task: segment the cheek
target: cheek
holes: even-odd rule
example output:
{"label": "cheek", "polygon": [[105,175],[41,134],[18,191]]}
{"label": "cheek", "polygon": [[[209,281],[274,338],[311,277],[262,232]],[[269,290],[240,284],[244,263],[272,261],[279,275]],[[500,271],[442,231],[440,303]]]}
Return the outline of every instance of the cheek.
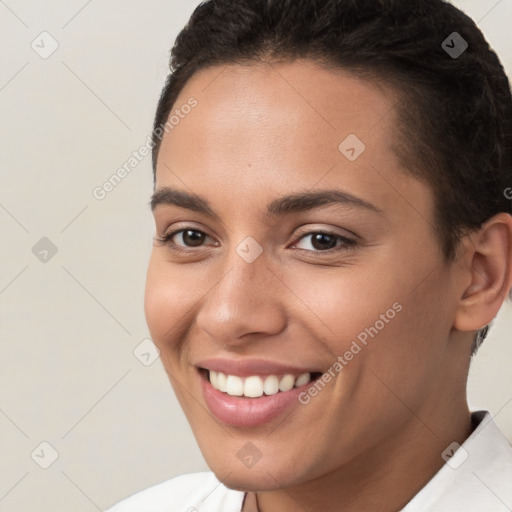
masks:
{"label": "cheek", "polygon": [[382,328],[381,315],[385,315],[385,319],[393,322],[397,313],[393,306],[402,296],[392,279],[384,277],[382,272],[374,271],[367,265],[356,265],[329,269],[309,268],[303,267],[300,272],[291,270],[285,279],[289,287],[300,301],[305,317],[310,318],[310,326],[318,332],[322,331],[331,341],[331,350],[339,354],[354,339],[377,322],[380,331]]}
{"label": "cheek", "polygon": [[144,301],[144,307],[147,324],[154,342],[161,350],[166,350],[179,339],[180,331],[184,328],[186,320],[195,301],[194,295],[197,290],[197,286],[191,286],[184,272],[176,271],[171,271],[170,265],[153,255],[150,261],[147,274]]}
{"label": "cheek", "polygon": [[363,366],[372,369],[389,382],[399,385],[401,379],[420,383],[427,373],[434,372],[442,356],[444,343],[451,327],[450,294],[447,283],[447,278],[433,253],[424,258],[410,256],[404,253],[387,251],[379,258],[368,258],[365,263],[330,269],[302,268],[300,272],[291,270],[285,277],[287,283],[302,303],[304,323],[324,340],[329,340],[325,343],[326,355],[334,358],[345,353],[350,361],[347,376],[355,380]]}
{"label": "cheek", "polygon": [[442,272],[435,272],[414,289],[412,285],[405,290],[397,290],[389,298],[400,303],[401,309],[374,338],[368,338],[368,344],[362,352],[361,364],[366,377],[366,384],[372,388],[370,394],[376,397],[374,405],[381,404],[383,418],[386,414],[385,408],[397,407],[397,414],[401,412],[407,414],[407,409],[416,410],[431,396],[438,383],[443,381],[444,363],[448,338],[450,333],[452,306],[447,298],[449,291],[442,286],[443,280]]}
{"label": "cheek", "polygon": [[145,317],[154,343],[161,349],[162,342],[166,333],[172,326],[172,319],[175,318],[174,314],[175,302],[172,293],[169,293],[169,286],[165,278],[157,268],[157,265],[151,260],[147,273],[144,302]]}

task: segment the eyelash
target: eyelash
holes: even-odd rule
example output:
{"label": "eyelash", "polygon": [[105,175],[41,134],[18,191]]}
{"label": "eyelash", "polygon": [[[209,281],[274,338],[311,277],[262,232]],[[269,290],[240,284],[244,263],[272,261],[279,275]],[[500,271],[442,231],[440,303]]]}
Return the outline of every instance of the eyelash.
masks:
{"label": "eyelash", "polygon": [[[315,254],[331,254],[334,252],[351,249],[357,246],[357,242],[353,240],[328,230],[317,230],[304,233],[293,243],[295,244],[302,240],[305,237],[317,234],[327,235],[338,239],[343,243],[341,244],[326,250],[320,250],[298,249],[299,250]],[[204,236],[209,236],[201,230],[188,228],[183,228],[165,234],[160,237],[156,237],[155,240],[162,246],[167,245],[173,251],[180,253],[189,253],[194,250],[194,247],[185,248],[178,245],[171,241],[174,236],[185,231],[190,231],[203,234]]]}

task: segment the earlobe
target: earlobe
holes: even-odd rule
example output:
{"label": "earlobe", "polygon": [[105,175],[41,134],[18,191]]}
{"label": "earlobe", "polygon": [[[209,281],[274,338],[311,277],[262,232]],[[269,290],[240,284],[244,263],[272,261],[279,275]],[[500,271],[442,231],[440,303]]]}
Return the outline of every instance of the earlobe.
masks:
{"label": "earlobe", "polygon": [[466,278],[470,282],[463,290],[456,315],[454,327],[462,331],[478,330],[491,322],[496,316],[512,285],[512,215],[500,213],[489,220],[479,229],[468,236],[466,253],[460,264],[464,265]]}

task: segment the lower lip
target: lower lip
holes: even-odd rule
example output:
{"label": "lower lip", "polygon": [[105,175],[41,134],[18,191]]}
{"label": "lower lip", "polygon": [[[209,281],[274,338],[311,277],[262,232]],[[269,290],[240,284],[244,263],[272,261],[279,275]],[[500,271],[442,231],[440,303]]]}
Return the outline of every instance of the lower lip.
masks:
{"label": "lower lip", "polygon": [[204,375],[199,372],[202,393],[207,406],[216,418],[225,423],[237,427],[252,427],[264,424],[280,416],[283,412],[300,406],[298,399],[298,395],[312,383],[310,382],[286,392],[279,392],[273,395],[264,395],[258,398],[253,398],[233,396],[215,389]]}

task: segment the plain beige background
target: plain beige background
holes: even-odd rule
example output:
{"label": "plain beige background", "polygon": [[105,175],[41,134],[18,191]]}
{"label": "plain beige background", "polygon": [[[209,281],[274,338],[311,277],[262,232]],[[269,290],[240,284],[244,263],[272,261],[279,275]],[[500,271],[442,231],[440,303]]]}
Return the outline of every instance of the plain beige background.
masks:
{"label": "plain beige background", "polygon": [[[151,163],[148,155],[101,201],[92,196],[94,188],[102,185],[145,142],[151,128],[155,105],[167,72],[168,53],[176,35],[198,2],[183,0],[109,0],[34,1],[0,0],[0,32],[2,40],[2,65],[0,69],[0,103],[2,123],[0,213],[2,247],[0,280],[1,336],[0,369],[0,426],[2,455],[0,459],[0,512],[92,512],[104,509],[133,492],[185,472],[207,469],[158,359],[148,366],[148,334],[143,312],[144,280],[154,227],[147,203],[152,191]],[[512,305],[506,304],[472,367],[469,388],[470,405],[475,408],[488,408],[508,437],[512,440],[512,381],[510,377]],[[508,71],[512,75],[512,0],[459,0],[454,3],[476,19]]]}

